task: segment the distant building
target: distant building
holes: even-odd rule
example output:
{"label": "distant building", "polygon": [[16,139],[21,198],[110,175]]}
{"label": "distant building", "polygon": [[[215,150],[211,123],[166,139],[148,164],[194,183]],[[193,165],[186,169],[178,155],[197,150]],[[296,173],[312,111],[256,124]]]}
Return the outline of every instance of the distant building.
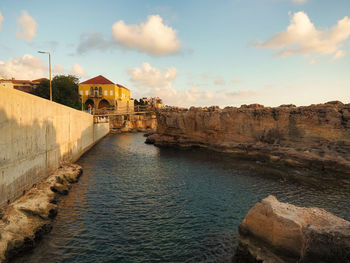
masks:
{"label": "distant building", "polygon": [[6,87],[15,89],[23,91],[23,92],[32,93],[40,83],[43,80],[49,80],[45,78],[42,78],[34,80],[18,80],[13,78],[11,79],[0,78],[0,87]]}
{"label": "distant building", "polygon": [[152,107],[157,108],[159,109],[163,107],[162,99],[161,99],[158,97],[153,97],[149,98],[143,97],[145,98],[140,99],[141,105],[148,105]]}
{"label": "distant building", "polygon": [[130,97],[130,90],[120,84],[116,84],[101,75],[98,76],[80,83],[79,86],[79,93],[81,97],[86,109],[90,108],[97,109],[112,109],[122,111],[133,111],[134,105],[133,101]]}

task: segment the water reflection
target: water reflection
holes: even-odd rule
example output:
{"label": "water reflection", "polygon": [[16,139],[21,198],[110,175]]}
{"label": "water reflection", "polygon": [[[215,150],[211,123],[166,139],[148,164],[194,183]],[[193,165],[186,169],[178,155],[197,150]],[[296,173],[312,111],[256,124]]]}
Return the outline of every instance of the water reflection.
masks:
{"label": "water reflection", "polygon": [[279,180],[274,176],[268,176],[270,171],[253,162],[239,161],[226,155],[199,150],[182,151],[175,149],[159,149],[151,145],[145,145],[142,134],[109,135],[78,161],[84,168],[84,173],[79,183],[74,186],[68,197],[64,198],[52,232],[42,240],[37,248],[30,254],[16,261],[19,262],[228,262],[232,256],[237,236],[237,227],[249,209],[256,202],[270,194],[276,195],[280,200],[290,202],[298,205],[322,207],[346,219],[350,219],[349,207],[350,193],[345,190],[330,188],[322,190]]}

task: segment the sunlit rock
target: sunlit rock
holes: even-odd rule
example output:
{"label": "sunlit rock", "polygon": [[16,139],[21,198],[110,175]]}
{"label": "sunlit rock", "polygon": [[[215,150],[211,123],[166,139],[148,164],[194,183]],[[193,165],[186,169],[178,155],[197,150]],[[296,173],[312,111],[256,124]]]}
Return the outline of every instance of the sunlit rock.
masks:
{"label": "sunlit rock", "polygon": [[273,196],[269,196],[258,203],[249,211],[239,227],[239,237],[237,250],[235,256],[235,262],[350,262],[350,222],[340,218],[320,208],[307,208],[299,207],[289,204],[280,202]]}

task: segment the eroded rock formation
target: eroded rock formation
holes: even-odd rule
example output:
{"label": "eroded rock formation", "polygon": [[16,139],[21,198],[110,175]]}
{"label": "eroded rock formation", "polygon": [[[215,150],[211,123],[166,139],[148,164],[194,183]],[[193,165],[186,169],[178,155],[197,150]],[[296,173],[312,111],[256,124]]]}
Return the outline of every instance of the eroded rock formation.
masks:
{"label": "eroded rock formation", "polygon": [[157,122],[156,117],[154,114],[146,114],[145,115],[141,115],[119,116],[111,116],[110,119],[110,124],[111,132],[114,133],[135,132],[146,132],[155,131],[157,126]]}
{"label": "eroded rock formation", "polygon": [[67,194],[73,183],[77,182],[82,172],[82,168],[78,165],[74,164],[66,164],[60,168],[53,174],[49,176],[46,180],[38,184],[20,198],[2,210],[0,224],[0,262],[5,262],[17,254],[33,247],[42,234],[51,230],[52,219],[57,215],[57,199],[60,194]]}
{"label": "eroded rock formation", "polygon": [[330,170],[350,174],[350,105],[336,101],[327,103],[302,107],[295,107],[295,105],[284,105],[272,108],[256,104],[250,105],[244,105],[239,108],[229,107],[222,109],[217,107],[181,109],[169,108],[157,113],[157,120],[158,124],[156,133],[147,138],[147,142],[160,146],[201,147],[219,151],[235,153],[241,156],[255,157],[292,166],[314,168],[318,170]]}
{"label": "eroded rock formation", "polygon": [[279,202],[274,196],[269,196],[258,203],[250,210],[239,227],[239,236],[238,245],[234,260],[236,262],[263,262],[267,263],[282,262],[350,262],[350,222],[340,218],[320,208],[309,208],[297,207],[293,205]]}

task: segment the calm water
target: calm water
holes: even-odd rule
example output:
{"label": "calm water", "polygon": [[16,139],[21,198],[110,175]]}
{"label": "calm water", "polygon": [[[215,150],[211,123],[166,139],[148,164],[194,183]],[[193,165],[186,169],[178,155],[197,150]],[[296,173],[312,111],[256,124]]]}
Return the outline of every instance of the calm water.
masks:
{"label": "calm water", "polygon": [[173,149],[161,149],[144,143],[145,138],[141,134],[109,135],[80,159],[79,164],[83,166],[84,172],[79,183],[74,186],[68,196],[63,198],[52,232],[44,237],[33,252],[18,259],[14,262],[229,262],[236,244],[237,230],[239,224],[249,209],[258,201],[270,194],[274,195],[282,201],[286,201],[297,205],[322,207],[350,221],[350,193],[344,190],[334,189],[321,190],[274,179],[269,179],[257,164],[238,161],[225,155],[198,150],[185,151]]}

